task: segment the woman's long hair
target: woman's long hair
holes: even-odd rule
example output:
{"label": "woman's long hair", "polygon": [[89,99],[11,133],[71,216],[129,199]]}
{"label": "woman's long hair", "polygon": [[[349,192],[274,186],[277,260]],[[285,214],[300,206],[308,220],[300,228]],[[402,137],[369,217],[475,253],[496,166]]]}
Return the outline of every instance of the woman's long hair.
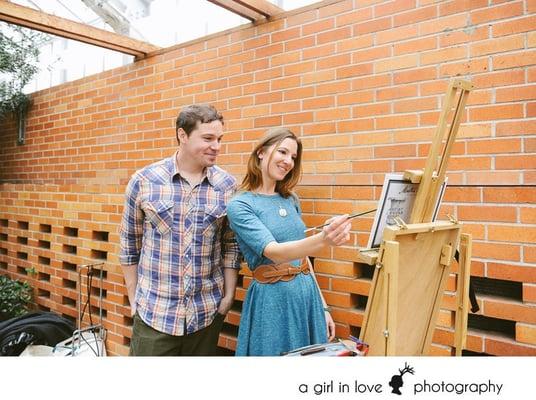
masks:
{"label": "woman's long hair", "polygon": [[[247,171],[239,190],[244,191],[254,191],[262,186],[262,180],[261,161],[259,157],[260,152],[275,144],[274,150],[282,141],[288,138],[295,140],[297,144],[297,154],[294,163],[293,169],[287,174],[283,180],[276,182],[276,186],[275,191],[285,198],[289,197],[292,193],[292,189],[296,186],[301,176],[302,143],[298,137],[293,132],[286,128],[278,127],[269,130],[259,141],[250,155],[247,166]],[[268,164],[272,161],[273,150],[268,159]]]}

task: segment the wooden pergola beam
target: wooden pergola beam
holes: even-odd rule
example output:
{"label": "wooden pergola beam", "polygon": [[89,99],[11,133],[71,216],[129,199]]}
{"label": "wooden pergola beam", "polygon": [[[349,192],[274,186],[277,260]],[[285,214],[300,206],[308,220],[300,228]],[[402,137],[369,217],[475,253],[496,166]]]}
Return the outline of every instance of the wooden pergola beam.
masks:
{"label": "wooden pergola beam", "polygon": [[236,3],[232,0],[206,0],[220,7],[225,9],[253,22],[264,17],[262,15],[255,12],[248,8]]}
{"label": "wooden pergola beam", "polygon": [[260,14],[261,14],[267,18],[277,15],[284,12],[284,10],[280,8],[266,0],[234,0],[234,2],[250,9]]}
{"label": "wooden pergola beam", "polygon": [[275,15],[282,13],[284,10],[272,4],[266,0],[207,0],[217,5],[254,22],[264,18],[268,18]]}
{"label": "wooden pergola beam", "polygon": [[2,0],[0,0],[0,20],[13,24],[86,43],[132,55],[139,59],[144,58],[148,53],[160,49],[157,46],[98,28],[93,27],[49,14]]}

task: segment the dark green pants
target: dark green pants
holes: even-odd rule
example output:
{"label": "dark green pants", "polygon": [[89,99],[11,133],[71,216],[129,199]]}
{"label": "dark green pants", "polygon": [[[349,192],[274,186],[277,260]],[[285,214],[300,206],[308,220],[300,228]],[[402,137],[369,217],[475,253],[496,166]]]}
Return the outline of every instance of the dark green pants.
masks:
{"label": "dark green pants", "polygon": [[217,345],[219,334],[221,330],[225,316],[217,314],[212,324],[207,327],[188,335],[180,336],[175,336],[160,332],[147,325],[136,312],[133,321],[133,330],[130,347],[130,356],[212,356],[216,354]]}

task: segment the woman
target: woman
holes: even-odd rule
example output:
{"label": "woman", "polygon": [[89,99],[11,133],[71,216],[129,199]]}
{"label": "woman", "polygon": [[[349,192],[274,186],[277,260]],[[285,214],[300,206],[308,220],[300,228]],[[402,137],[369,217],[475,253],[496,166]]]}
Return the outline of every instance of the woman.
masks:
{"label": "woman", "polygon": [[334,338],[335,326],[317,284],[316,279],[306,260],[306,256],[314,253],[328,245],[341,245],[349,240],[350,223],[346,215],[335,218],[321,232],[306,238],[299,203],[292,190],[300,180],[302,148],[301,142],[289,129],[277,128],[268,132],[259,142],[251,154],[248,163],[247,172],[238,193],[230,202],[227,209],[229,222],[236,235],[241,251],[253,274],[253,281],[250,285],[243,305],[236,352],[238,356],[255,355],[277,355],[301,347],[318,343],[324,343]]}

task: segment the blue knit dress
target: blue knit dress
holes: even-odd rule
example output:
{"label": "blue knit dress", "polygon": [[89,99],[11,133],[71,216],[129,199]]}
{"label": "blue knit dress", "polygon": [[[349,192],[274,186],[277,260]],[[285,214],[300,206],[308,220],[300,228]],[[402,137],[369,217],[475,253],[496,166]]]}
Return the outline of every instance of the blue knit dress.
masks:
{"label": "blue knit dress", "polygon": [[[327,342],[327,331],[323,307],[319,291],[311,275],[300,274],[290,281],[265,284],[254,281],[249,286],[242,310],[236,353],[237,356],[277,356],[284,352],[312,344]],[[242,253],[250,269],[254,270],[259,265],[274,263],[262,255],[267,244],[275,240],[280,243],[303,239],[305,226],[301,218],[301,211],[297,202],[293,197],[284,198],[278,194],[272,195],[255,194],[250,192],[243,192],[236,195],[227,206],[227,213],[231,228],[235,233]],[[285,209],[287,214],[284,218],[280,214],[280,209]],[[301,260],[296,260],[291,263],[298,267]]]}

